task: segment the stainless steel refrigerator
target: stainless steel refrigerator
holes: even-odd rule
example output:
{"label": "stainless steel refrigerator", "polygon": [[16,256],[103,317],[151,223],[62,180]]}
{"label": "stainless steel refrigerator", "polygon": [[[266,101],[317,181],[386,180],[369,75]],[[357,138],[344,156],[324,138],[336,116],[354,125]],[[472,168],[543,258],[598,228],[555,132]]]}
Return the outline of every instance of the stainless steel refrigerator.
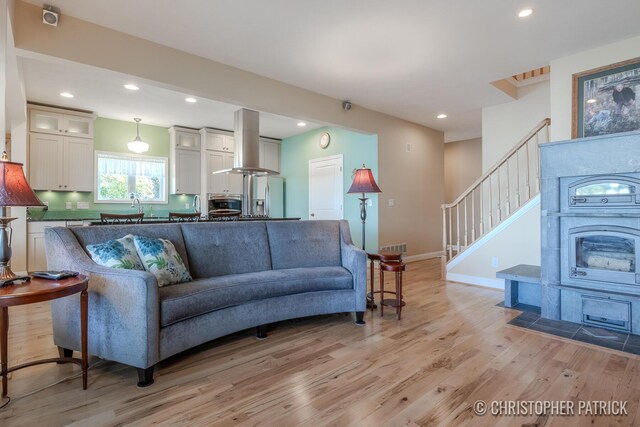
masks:
{"label": "stainless steel refrigerator", "polygon": [[255,192],[254,197],[254,203],[256,203],[254,212],[263,214],[273,218],[280,218],[284,217],[284,178],[279,176],[264,176],[257,178],[254,188]]}

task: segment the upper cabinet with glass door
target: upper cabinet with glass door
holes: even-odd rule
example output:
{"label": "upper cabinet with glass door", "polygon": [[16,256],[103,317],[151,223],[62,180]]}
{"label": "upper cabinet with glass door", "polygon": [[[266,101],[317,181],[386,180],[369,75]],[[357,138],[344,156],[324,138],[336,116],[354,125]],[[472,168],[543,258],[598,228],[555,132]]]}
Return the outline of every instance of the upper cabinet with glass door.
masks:
{"label": "upper cabinet with glass door", "polygon": [[93,138],[93,128],[95,116],[90,113],[78,112],[49,107],[39,106],[29,106],[30,121],[30,132],[45,133],[84,138]]}

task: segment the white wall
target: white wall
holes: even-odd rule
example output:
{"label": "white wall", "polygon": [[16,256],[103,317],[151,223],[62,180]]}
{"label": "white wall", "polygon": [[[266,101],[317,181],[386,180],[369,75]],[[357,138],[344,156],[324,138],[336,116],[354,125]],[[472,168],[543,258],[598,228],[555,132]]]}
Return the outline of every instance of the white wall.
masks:
{"label": "white wall", "polygon": [[572,78],[573,74],[635,58],[640,57],[640,36],[629,39],[581,52],[577,54],[551,61],[551,76],[550,80],[551,102],[551,117],[552,121],[551,136],[552,141],[571,139],[572,111]]}
{"label": "white wall", "polygon": [[550,81],[542,81],[542,82],[518,88],[518,99],[507,103],[483,108],[482,113],[482,159],[483,171],[487,170],[492,166],[512,148],[539,123],[544,119],[550,117]]}
{"label": "white wall", "polygon": [[[460,254],[461,260],[453,260],[448,267],[447,279],[461,282],[494,287],[503,287],[503,281],[496,279],[495,272],[520,264],[540,265],[540,213],[539,198],[535,198],[521,211],[523,215],[510,224],[503,223],[506,227],[494,234],[490,233],[475,246]],[[492,261],[496,257],[499,265],[492,267]]]}

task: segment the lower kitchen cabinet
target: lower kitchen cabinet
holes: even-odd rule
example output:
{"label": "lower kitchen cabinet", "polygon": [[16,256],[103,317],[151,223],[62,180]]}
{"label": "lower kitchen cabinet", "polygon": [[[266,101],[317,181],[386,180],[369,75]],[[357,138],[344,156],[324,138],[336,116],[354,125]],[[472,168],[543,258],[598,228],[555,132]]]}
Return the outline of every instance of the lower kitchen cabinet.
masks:
{"label": "lower kitchen cabinet", "polygon": [[27,267],[28,271],[36,271],[47,270],[47,266],[45,246],[45,229],[52,227],[66,227],[66,221],[48,221],[44,222],[27,222]]}

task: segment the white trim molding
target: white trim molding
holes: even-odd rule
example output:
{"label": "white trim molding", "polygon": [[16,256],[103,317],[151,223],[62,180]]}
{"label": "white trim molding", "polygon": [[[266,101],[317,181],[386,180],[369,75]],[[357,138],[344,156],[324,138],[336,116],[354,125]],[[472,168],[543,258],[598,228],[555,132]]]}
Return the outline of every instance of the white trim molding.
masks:
{"label": "white trim molding", "polygon": [[437,251],[433,252],[430,252],[426,253],[407,256],[403,256],[403,260],[406,264],[407,263],[415,262],[429,259],[441,257],[443,255],[443,251]]}
{"label": "white trim molding", "polygon": [[446,281],[450,281],[473,285],[486,287],[503,290],[504,288],[504,279],[493,279],[482,277],[468,275],[456,273],[447,273]]}

